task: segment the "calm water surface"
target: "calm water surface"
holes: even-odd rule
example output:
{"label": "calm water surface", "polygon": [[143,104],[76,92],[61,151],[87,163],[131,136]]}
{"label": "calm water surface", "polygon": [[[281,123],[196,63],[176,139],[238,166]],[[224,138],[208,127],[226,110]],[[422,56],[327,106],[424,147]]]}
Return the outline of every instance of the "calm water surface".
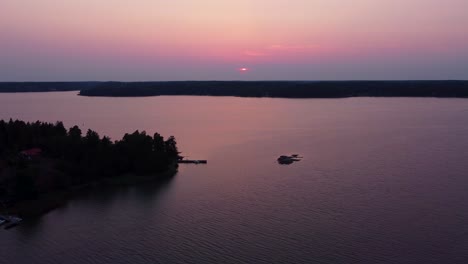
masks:
{"label": "calm water surface", "polygon": [[[468,100],[460,99],[357,98],[345,99],[274,99],[211,97],[90,98],[76,96],[74,92],[56,93],[0,94],[0,118],[51,121],[63,120],[67,127],[77,124],[83,129],[91,128],[117,139],[125,133],[137,130],[176,136],[180,149],[191,158],[210,160],[207,165],[183,165],[173,180],[161,186],[151,184],[90,192],[77,197],[66,205],[36,220],[30,220],[17,228],[0,231],[0,263],[322,263],[468,263]],[[278,155],[296,153],[305,156],[304,160],[289,166],[280,166],[274,162]]]}

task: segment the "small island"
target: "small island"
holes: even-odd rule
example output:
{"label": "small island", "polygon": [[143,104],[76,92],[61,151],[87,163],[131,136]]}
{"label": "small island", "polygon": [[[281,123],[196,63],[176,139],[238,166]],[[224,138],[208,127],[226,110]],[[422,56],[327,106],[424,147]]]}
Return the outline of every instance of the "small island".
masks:
{"label": "small island", "polygon": [[39,215],[63,204],[73,192],[91,186],[98,186],[102,184],[126,184],[141,181],[166,181],[176,174],[178,165],[179,154],[176,141],[173,136],[166,139],[156,132],[152,137],[144,132],[136,131],[130,134],[125,134],[121,140],[113,141],[107,136],[101,137],[96,131],[88,130],[84,136],[78,126],[74,126],[67,130],[62,122],[52,123],[38,122],[29,123],[11,119],[7,121],[0,120],[0,217],[11,215],[17,215],[21,217],[33,215]]}

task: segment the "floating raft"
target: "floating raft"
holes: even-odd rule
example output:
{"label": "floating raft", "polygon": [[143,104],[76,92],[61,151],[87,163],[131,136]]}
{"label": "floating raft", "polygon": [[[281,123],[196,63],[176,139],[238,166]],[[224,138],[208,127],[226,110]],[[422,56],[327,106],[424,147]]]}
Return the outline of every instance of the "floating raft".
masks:
{"label": "floating raft", "polygon": [[277,160],[279,164],[285,165],[289,165],[295,162],[300,161],[301,161],[302,157],[301,158],[298,154],[294,154],[290,156],[288,156],[284,155],[280,156]]}

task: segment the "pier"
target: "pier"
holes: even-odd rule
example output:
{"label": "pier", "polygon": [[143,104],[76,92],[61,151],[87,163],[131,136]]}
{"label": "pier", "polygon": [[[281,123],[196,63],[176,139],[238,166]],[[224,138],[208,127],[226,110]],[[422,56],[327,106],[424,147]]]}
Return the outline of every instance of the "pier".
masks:
{"label": "pier", "polygon": [[0,225],[1,225],[5,224],[4,229],[8,229],[13,227],[19,224],[22,220],[21,218],[13,216],[4,215],[0,215]]}
{"label": "pier", "polygon": [[178,163],[181,164],[207,164],[207,160],[179,160]]}

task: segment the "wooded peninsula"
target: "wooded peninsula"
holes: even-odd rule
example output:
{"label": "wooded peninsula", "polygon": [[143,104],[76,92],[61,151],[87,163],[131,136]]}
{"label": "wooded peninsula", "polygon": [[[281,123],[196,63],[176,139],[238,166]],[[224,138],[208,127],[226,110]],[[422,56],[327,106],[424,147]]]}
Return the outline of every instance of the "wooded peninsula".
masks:
{"label": "wooded peninsula", "polygon": [[458,98],[468,98],[468,81],[459,81],[454,80],[450,81],[179,81],[157,82],[20,82],[0,83],[0,92],[33,92],[56,91],[80,91],[79,94],[83,96],[135,97],[146,96],[179,95],[210,96],[264,97],[285,98],[336,98],[359,97],[435,97]]}
{"label": "wooded peninsula", "polygon": [[94,88],[81,90],[80,95],[89,96],[113,96],[120,97],[143,96],[178,95],[217,96],[260,97],[289,98],[335,98],[358,97],[460,97],[464,98],[468,97],[468,81],[317,81],[253,81],[192,81],[188,82],[110,82],[97,84]]}
{"label": "wooded peninsula", "polygon": [[[0,120],[0,196],[1,206],[21,215],[40,213],[53,207],[64,199],[63,195],[59,196],[50,194],[66,194],[72,190],[104,182],[120,181],[131,182],[136,179],[163,181],[175,175],[177,168],[177,161],[179,154],[175,138],[172,136],[165,140],[160,134],[156,133],[152,136],[148,135],[144,132],[136,131],[130,134],[125,134],[121,140],[112,141],[108,136],[101,137],[96,131],[88,130],[83,136],[79,126],[74,126],[67,130],[62,122],[52,123],[37,122],[29,123],[12,119],[8,121]],[[29,202],[29,206],[21,206]]]}

